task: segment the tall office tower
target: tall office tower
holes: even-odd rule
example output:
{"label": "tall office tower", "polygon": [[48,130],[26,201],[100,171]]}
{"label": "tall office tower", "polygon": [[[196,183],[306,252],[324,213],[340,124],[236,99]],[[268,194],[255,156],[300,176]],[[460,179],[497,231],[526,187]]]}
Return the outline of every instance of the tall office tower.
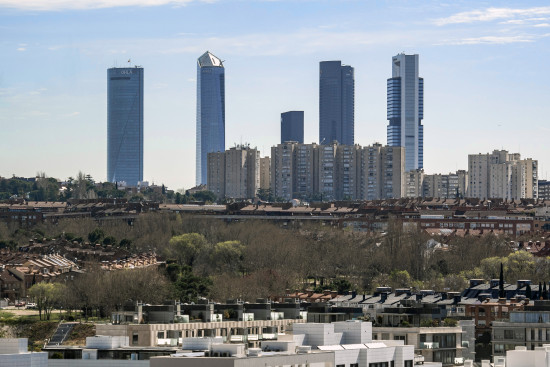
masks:
{"label": "tall office tower", "polygon": [[510,199],[533,198],[538,198],[538,161],[529,158],[522,160],[519,153],[510,154],[504,150],[496,150],[491,153],[469,155],[468,160],[469,164],[468,195],[470,197],[485,199],[494,198]]}
{"label": "tall office tower", "polygon": [[405,153],[404,148],[400,147],[383,146],[380,144],[373,144],[375,145],[363,147],[361,152],[360,175],[360,195],[362,199],[371,200],[395,198],[400,198],[404,196],[405,192],[405,176],[404,172]]}
{"label": "tall office tower", "polygon": [[299,143],[303,143],[304,137],[304,111],[290,111],[281,114],[281,143],[289,141],[294,141]]}
{"label": "tall office tower", "polygon": [[289,200],[293,199],[294,177],[293,179],[294,171],[294,149],[298,144],[294,142],[285,142],[271,148],[271,190],[274,197]]}
{"label": "tall office tower", "polygon": [[324,145],[332,144],[336,140],[339,144],[350,145],[354,145],[354,71],[353,67],[341,64],[341,61],[322,61],[320,65],[319,104],[319,144]]}
{"label": "tall office tower", "polygon": [[247,199],[254,198],[260,186],[260,154],[258,150],[247,145],[238,145],[223,152],[212,152],[208,154],[207,168],[208,174],[208,181],[207,188],[218,196],[218,198],[228,198]]}
{"label": "tall office tower", "polygon": [[198,58],[197,69],[197,105],[196,128],[196,184],[207,184],[207,155],[211,152],[225,152],[225,87],[224,68],[222,60],[207,51],[202,56]]}
{"label": "tall office tower", "polygon": [[119,182],[123,181],[130,186],[137,186],[138,182],[143,180],[143,70],[140,66],[131,68],[110,68],[107,72],[108,81],[107,96],[107,180],[111,182]]}
{"label": "tall office tower", "polygon": [[392,78],[387,79],[387,118],[389,122],[387,129],[387,143],[391,146],[401,146],[405,148],[405,171],[409,171],[423,168],[423,127],[422,123],[423,115],[423,78],[419,78],[419,57],[417,54],[413,55],[406,55],[402,53],[392,57]]}

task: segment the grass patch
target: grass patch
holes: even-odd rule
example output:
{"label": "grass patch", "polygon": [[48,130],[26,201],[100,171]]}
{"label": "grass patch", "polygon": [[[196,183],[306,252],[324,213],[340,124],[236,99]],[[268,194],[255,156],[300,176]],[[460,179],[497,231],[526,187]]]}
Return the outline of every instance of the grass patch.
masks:
{"label": "grass patch", "polygon": [[84,323],[82,324],[75,324],[74,328],[72,329],[71,333],[65,343],[63,344],[68,345],[85,345],[86,341],[86,337],[95,336],[95,324],[88,324]]}
{"label": "grass patch", "polygon": [[12,320],[15,316],[15,314],[11,312],[7,311],[0,311],[0,323],[1,323],[5,321]]}

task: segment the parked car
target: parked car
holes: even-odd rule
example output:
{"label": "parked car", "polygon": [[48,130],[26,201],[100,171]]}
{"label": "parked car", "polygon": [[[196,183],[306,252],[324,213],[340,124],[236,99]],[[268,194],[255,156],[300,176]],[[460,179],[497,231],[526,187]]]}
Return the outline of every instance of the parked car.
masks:
{"label": "parked car", "polygon": [[24,307],[26,303],[22,301],[19,302],[14,305],[17,307]]}
{"label": "parked car", "polygon": [[36,303],[29,302],[28,304],[27,302],[26,308],[29,309],[37,309],[37,307]]}

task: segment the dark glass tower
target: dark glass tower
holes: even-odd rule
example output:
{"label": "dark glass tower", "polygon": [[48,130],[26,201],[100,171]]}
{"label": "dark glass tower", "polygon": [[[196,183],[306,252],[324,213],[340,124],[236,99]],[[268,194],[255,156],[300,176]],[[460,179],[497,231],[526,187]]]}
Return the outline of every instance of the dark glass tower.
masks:
{"label": "dark glass tower", "polygon": [[290,141],[294,141],[299,143],[303,143],[304,139],[304,111],[290,111],[281,114],[281,144]]}
{"label": "dark glass tower", "polygon": [[111,182],[125,181],[130,186],[137,186],[138,181],[143,181],[143,128],[144,124],[143,115],[143,83],[144,69],[139,67],[131,68],[110,68],[107,72],[108,81],[107,94],[107,162],[107,180]]}
{"label": "dark glass tower", "polygon": [[198,58],[197,69],[197,98],[196,143],[196,184],[207,184],[207,155],[211,152],[225,152],[225,91],[224,68],[222,61],[208,51]]}
{"label": "dark glass tower", "polygon": [[320,63],[319,109],[319,140],[320,144],[330,144],[334,141],[347,145],[354,145],[354,71],[353,67],[341,64],[341,61],[324,61]]}
{"label": "dark glass tower", "polygon": [[405,149],[405,171],[415,170],[423,168],[423,127],[422,123],[423,115],[423,79],[419,77],[419,55],[406,55],[402,53],[397,55],[392,58],[392,78],[387,79],[387,118],[389,122],[387,129],[387,141],[389,146],[403,146]]}

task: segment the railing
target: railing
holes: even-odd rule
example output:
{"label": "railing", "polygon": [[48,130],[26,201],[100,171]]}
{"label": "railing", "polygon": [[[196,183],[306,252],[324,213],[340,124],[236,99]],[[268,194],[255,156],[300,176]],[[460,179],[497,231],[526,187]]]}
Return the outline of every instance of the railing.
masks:
{"label": "railing", "polygon": [[420,345],[420,349],[439,349],[439,343],[435,342],[421,342]]}

